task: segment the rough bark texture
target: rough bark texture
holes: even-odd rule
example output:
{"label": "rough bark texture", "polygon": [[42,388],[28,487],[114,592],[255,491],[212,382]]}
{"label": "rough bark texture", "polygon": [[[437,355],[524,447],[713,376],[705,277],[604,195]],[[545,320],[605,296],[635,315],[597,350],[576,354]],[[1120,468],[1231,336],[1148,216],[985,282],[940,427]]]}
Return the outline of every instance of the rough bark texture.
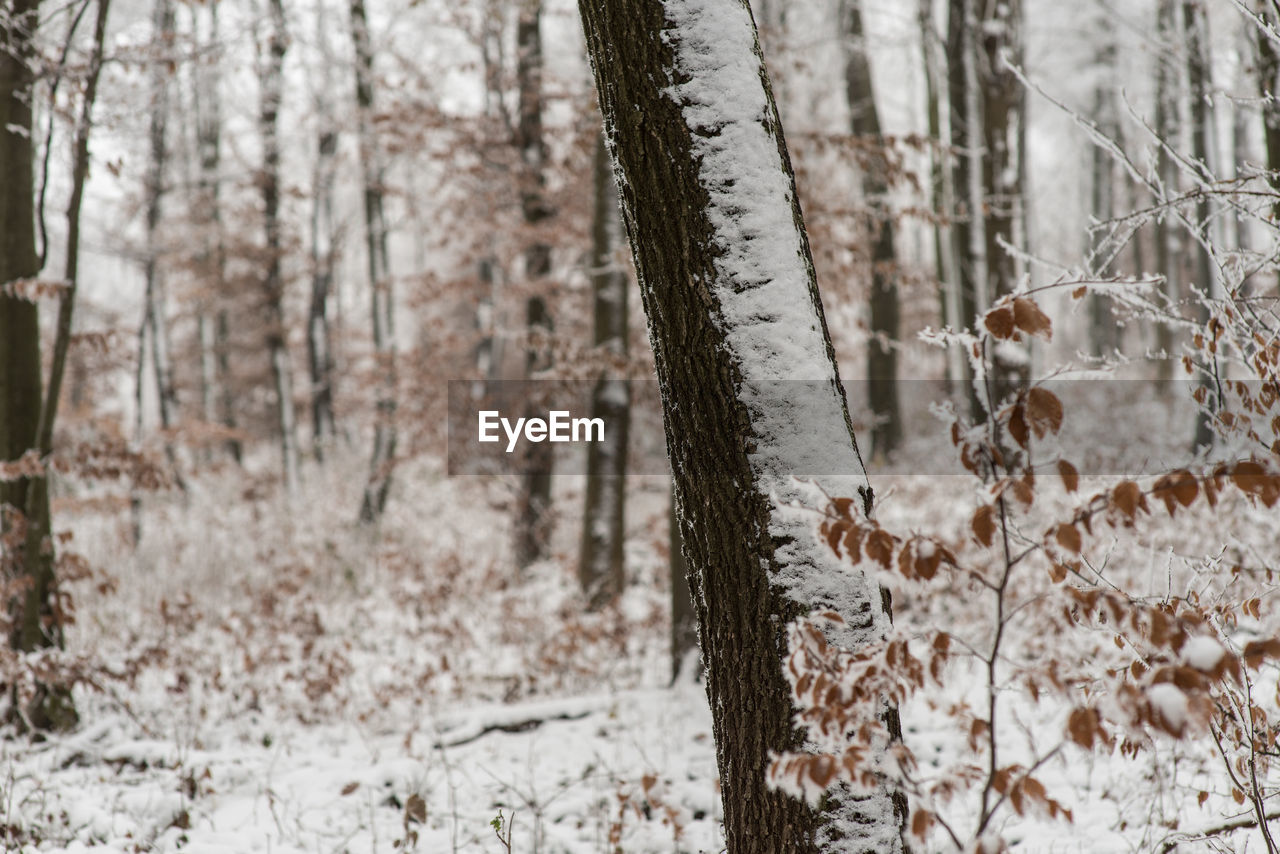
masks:
{"label": "rough bark texture", "polygon": [[868,349],[869,404],[875,420],[871,433],[871,452],[873,457],[890,455],[902,441],[902,422],[897,383],[900,312],[898,289],[900,273],[895,251],[893,215],[887,204],[889,185],[887,152],[876,106],[859,0],[840,0],[840,31],[843,35],[845,91],[850,112],[852,133],[873,146],[862,181],[869,213],[866,232],[871,244],[870,339]]}
{"label": "rough bark texture", "polygon": [[[579,579],[590,610],[597,610],[617,598],[624,586],[624,549],[627,458],[630,410],[630,387],[625,377],[616,376],[617,368],[607,368],[597,379],[591,397],[590,418],[602,418],[606,426],[604,441],[588,444],[582,540],[579,562]],[[617,194],[603,138],[597,143],[593,166],[593,194],[592,249],[590,261],[593,297],[593,344],[620,365],[626,363],[628,330],[628,276],[614,258],[614,249],[621,241],[621,228],[617,205]]]}
{"label": "rough bark texture", "polygon": [[[532,237],[525,251],[525,278],[529,293],[526,304],[526,327],[530,340],[525,369],[526,380],[550,366],[548,337],[553,327],[553,321],[540,288],[551,270],[551,248],[538,231],[554,213],[545,198],[545,177],[546,144],[543,133],[541,0],[519,0],[516,39],[517,54],[516,73],[519,100],[516,143],[522,159],[521,190],[522,218]],[[550,442],[531,445],[518,501],[514,548],[516,565],[523,568],[544,556],[548,548],[551,530],[550,502],[553,455]],[[535,404],[524,416],[533,417],[544,415]]]}
{"label": "rough bark texture", "polygon": [[[660,3],[649,0],[581,0],[580,7],[639,279],[663,401],[667,446],[677,493],[713,713],[728,851],[732,854],[839,851],[855,854],[902,850],[888,792],[859,801],[842,792],[818,809],[768,788],[764,775],[770,751],[799,747],[782,667],[786,623],[831,596],[843,599],[847,619],[865,641],[883,627],[879,593],[857,576],[844,578],[839,593],[827,588],[808,522],[791,527],[773,497],[795,487],[786,475],[803,434],[831,436],[830,452],[853,457],[852,439],[779,121],[748,9],[738,0]],[[748,68],[757,89],[712,105],[706,122],[689,119],[673,90],[703,74],[718,75],[724,69],[676,64],[686,41],[716,51],[721,19],[745,27],[750,43],[729,74]],[[766,388],[759,361],[739,348],[747,340],[783,345],[787,334],[799,335],[822,353],[825,376],[815,383],[780,382]],[[738,134],[764,134],[787,192],[753,196],[762,174],[704,182],[705,152],[714,151],[719,163],[732,161]],[[798,279],[759,279],[733,271],[736,259],[757,254],[775,238],[781,222],[801,272]],[[751,206],[766,197],[781,206],[765,231],[746,221],[726,221],[733,213],[712,203],[727,192]],[[760,315],[746,319],[735,313],[748,300],[783,281],[795,289]],[[780,329],[773,324],[792,309],[806,314],[804,329]],[[822,393],[800,397],[816,385]]]}
{"label": "rough bark texture", "polygon": [[373,55],[364,0],[352,0],[350,7],[351,26],[356,58],[355,74],[358,128],[364,197],[366,249],[371,298],[371,320],[375,351],[379,363],[377,417],[369,474],[359,514],[360,521],[368,525],[380,518],[387,503],[398,438],[395,425],[397,380],[393,292],[389,265],[388,232],[385,219],[383,183],[385,169],[374,126],[375,100],[373,85]]}

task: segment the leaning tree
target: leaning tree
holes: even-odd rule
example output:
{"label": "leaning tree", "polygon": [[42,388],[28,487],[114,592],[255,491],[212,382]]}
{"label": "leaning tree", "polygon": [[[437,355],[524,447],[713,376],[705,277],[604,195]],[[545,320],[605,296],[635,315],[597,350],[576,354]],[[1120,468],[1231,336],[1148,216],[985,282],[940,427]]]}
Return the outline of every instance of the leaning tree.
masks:
{"label": "leaning tree", "polygon": [[729,852],[901,852],[902,805],[886,787],[836,793],[815,806],[771,789],[765,781],[769,753],[797,748],[790,694],[781,668],[790,620],[818,609],[837,611],[845,620],[831,640],[852,648],[878,641],[887,629],[888,611],[873,580],[840,568],[814,537],[814,512],[801,506],[816,492],[795,476],[851,475],[861,467],[825,321],[789,159],[750,10],[744,0],[580,0],[580,8],[653,346],[664,411],[666,436],[708,676]]}

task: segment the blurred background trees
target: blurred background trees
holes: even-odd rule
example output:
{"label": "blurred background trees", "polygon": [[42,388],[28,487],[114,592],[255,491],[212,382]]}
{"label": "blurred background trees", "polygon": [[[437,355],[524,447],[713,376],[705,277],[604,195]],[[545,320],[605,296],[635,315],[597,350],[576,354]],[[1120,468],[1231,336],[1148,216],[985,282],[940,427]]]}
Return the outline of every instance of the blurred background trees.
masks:
{"label": "blurred background trees", "polygon": [[[0,447],[11,626],[37,625],[41,643],[57,643],[58,612],[50,579],[61,523],[42,507],[37,473],[11,467],[29,452],[65,462],[49,487],[54,499],[120,499],[134,507],[126,535],[145,541],[147,509],[203,500],[200,479],[232,473],[255,499],[332,500],[315,486],[335,471],[364,483],[357,506],[333,509],[335,527],[359,519],[367,536],[397,499],[406,462],[440,475],[448,380],[589,380],[595,411],[632,412],[630,437],[585,459],[590,478],[550,476],[565,462],[549,452],[532,474],[496,479],[481,504],[501,519],[513,573],[549,563],[576,577],[583,609],[606,610],[630,583],[628,544],[668,538],[665,509],[669,487],[662,476],[623,478],[630,443],[661,444],[660,428],[619,380],[652,376],[652,356],[642,330],[576,9],[551,0],[352,0],[155,0],[49,6],[10,1],[0,11],[0,175]],[[870,379],[850,387],[855,428],[874,437],[875,465],[909,465],[926,441],[928,404],[949,394],[959,407],[982,411],[966,346],[928,347],[922,331],[971,327],[998,298],[1075,276],[1096,283],[1083,313],[1049,300],[1056,336],[1051,344],[1003,344],[994,355],[996,399],[1023,386],[1034,368],[1085,353],[1142,380],[1183,376],[1182,357],[1214,376],[1214,354],[1190,349],[1206,298],[1237,292],[1274,297],[1277,42],[1273,8],[1251,15],[1224,1],[1092,3],[1079,16],[1042,0],[897,4],[856,0],[764,0],[755,7],[789,140],[835,349],[845,376]],[[50,383],[57,340],[67,341],[65,383]],[[1186,443],[1210,441],[1204,419],[1185,425]],[[47,213],[82,206],[84,228]],[[932,398],[921,381],[951,379],[950,390]],[[678,618],[673,663],[691,634]],[[37,643],[14,628],[15,649]]]}

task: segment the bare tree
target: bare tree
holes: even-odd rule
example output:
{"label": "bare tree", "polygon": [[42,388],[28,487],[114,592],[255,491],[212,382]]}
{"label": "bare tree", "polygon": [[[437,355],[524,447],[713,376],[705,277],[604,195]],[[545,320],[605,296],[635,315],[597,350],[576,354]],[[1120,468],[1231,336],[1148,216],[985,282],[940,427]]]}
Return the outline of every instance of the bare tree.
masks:
{"label": "bare tree", "polygon": [[769,788],[764,776],[769,752],[797,747],[789,690],[782,674],[786,622],[815,608],[835,608],[846,620],[831,641],[853,649],[883,636],[889,619],[879,591],[867,577],[839,572],[814,541],[810,515],[787,505],[813,497],[791,475],[857,471],[858,457],[823,312],[790,164],[750,10],[741,0],[582,0],[580,8],[650,332],[663,403],[668,449],[697,609],[717,746],[727,846],[730,852],[900,852],[903,806],[884,788],[859,796],[842,790],[815,807]]}
{"label": "bare tree", "polygon": [[315,36],[320,64],[314,71],[314,110],[317,127],[312,187],[310,228],[311,264],[311,289],[307,325],[307,342],[312,424],[312,452],[318,460],[322,460],[325,446],[335,435],[333,403],[334,363],[330,338],[329,307],[334,277],[336,254],[336,231],[334,215],[334,190],[337,164],[338,130],[331,104],[334,80],[332,51],[330,47],[325,3],[321,0],[315,9]]}

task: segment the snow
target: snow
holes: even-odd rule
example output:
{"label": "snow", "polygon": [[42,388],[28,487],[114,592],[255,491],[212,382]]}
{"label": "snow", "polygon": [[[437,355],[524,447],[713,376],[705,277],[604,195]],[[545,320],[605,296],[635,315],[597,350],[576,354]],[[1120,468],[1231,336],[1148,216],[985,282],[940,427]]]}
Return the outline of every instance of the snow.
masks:
{"label": "snow", "polygon": [[1153,710],[1174,732],[1180,732],[1187,723],[1189,712],[1189,702],[1187,696],[1175,685],[1168,683],[1159,683],[1148,688],[1147,695]]}
{"label": "snow", "polygon": [[1187,641],[1183,648],[1182,653],[1184,661],[1191,667],[1204,672],[1210,672],[1215,670],[1225,654],[1223,647],[1213,638],[1205,636],[1196,636]]}
{"label": "snow", "polygon": [[[673,50],[677,83],[665,90],[681,107],[699,167],[699,179],[709,198],[707,215],[716,249],[715,280],[707,283],[713,298],[712,314],[739,375],[738,397],[751,416],[755,445],[751,459],[756,489],[776,502],[768,533],[778,541],[776,582],[805,607],[834,609],[850,618],[832,633],[834,640],[850,649],[882,637],[888,624],[871,581],[858,572],[852,576],[814,536],[814,512],[826,503],[821,492],[795,480],[799,474],[820,480],[828,494],[853,495],[861,466],[850,438],[837,377],[812,283],[814,272],[799,229],[794,187],[783,162],[777,115],[769,103],[754,25],[748,5],[730,0],[666,0],[664,38]],[[889,799],[882,792],[865,800],[846,796],[822,835],[824,848],[835,851],[844,832],[879,851],[899,850]]]}

